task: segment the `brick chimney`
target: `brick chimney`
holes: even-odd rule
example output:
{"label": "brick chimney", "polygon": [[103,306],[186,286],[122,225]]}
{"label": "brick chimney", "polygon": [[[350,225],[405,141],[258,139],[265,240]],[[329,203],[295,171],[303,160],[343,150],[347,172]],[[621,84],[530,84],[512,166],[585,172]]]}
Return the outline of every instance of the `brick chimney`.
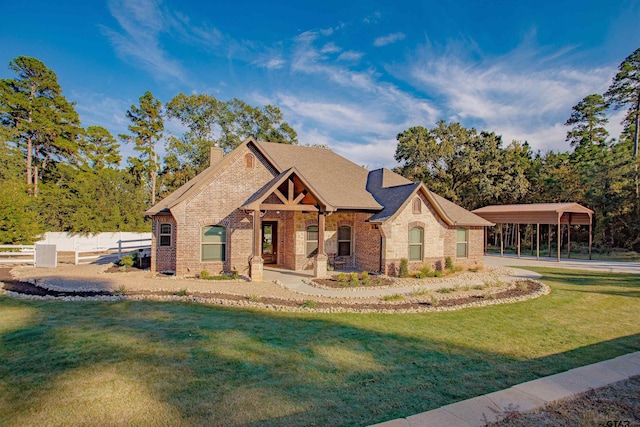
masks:
{"label": "brick chimney", "polygon": [[211,147],[210,150],[210,166],[212,166],[218,163],[223,157],[223,152],[222,148],[218,147]]}

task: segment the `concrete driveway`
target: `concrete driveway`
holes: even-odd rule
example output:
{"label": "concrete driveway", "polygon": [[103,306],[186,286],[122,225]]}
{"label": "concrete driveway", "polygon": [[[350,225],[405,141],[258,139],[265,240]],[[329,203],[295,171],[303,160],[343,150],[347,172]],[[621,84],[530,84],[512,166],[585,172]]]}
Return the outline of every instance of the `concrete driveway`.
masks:
{"label": "concrete driveway", "polygon": [[522,256],[518,258],[514,255],[490,255],[484,257],[484,264],[488,266],[519,267],[525,267],[530,266],[539,267],[560,268],[589,271],[611,272],[622,273],[640,274],[640,263],[636,262],[623,262],[607,261],[562,259],[559,263],[556,258],[540,257],[539,261],[535,257],[527,256]]}

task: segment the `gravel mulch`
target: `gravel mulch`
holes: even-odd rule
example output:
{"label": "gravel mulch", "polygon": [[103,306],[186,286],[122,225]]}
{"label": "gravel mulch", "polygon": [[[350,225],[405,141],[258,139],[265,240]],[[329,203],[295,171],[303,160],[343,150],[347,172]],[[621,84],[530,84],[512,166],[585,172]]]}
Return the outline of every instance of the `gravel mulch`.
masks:
{"label": "gravel mulch", "polygon": [[494,427],[527,427],[550,426],[572,426],[633,427],[640,426],[640,376],[636,376],[602,388],[591,390],[571,398],[548,404],[543,408],[527,412],[509,412],[498,422],[487,425]]}

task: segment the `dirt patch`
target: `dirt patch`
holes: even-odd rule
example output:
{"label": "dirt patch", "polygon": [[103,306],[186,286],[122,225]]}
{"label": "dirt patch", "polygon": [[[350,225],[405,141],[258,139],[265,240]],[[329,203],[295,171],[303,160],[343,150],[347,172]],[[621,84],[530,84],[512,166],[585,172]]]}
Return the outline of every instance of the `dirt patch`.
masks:
{"label": "dirt patch", "polygon": [[494,427],[520,427],[543,426],[612,426],[621,427],[640,426],[640,376],[636,376],[603,388],[591,390],[571,398],[548,404],[540,409],[523,413],[515,412],[506,413],[504,418],[498,422],[487,425]]}

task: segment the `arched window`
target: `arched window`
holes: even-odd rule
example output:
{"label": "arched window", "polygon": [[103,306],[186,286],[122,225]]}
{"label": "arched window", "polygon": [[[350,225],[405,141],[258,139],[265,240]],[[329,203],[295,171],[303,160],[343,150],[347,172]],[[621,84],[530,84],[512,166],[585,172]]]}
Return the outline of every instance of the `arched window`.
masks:
{"label": "arched window", "polygon": [[466,258],[468,255],[468,230],[464,228],[458,228],[457,231],[456,258]]}
{"label": "arched window", "polygon": [[221,261],[224,262],[226,259],[226,228],[222,226],[202,226],[201,241],[201,262]]}
{"label": "arched window", "polygon": [[159,235],[159,246],[162,247],[171,247],[172,241],[171,243],[172,231],[172,225],[168,223],[162,223],[164,224],[160,224]]}
{"label": "arched window", "polygon": [[423,258],[423,239],[424,233],[422,227],[414,227],[410,229],[409,236],[409,259],[412,261],[421,261]]}
{"label": "arched window", "polygon": [[419,197],[416,197],[413,202],[413,213],[421,213],[422,202],[421,201]]}
{"label": "arched window", "polygon": [[244,155],[245,164],[245,168],[248,169],[253,169],[254,165],[254,158],[253,154],[248,153]]}
{"label": "arched window", "polygon": [[351,232],[352,228],[349,226],[339,226],[337,235],[338,245],[338,256],[351,256]]}
{"label": "arched window", "polygon": [[309,257],[317,255],[318,243],[318,225],[311,225],[306,227],[306,256]]}

